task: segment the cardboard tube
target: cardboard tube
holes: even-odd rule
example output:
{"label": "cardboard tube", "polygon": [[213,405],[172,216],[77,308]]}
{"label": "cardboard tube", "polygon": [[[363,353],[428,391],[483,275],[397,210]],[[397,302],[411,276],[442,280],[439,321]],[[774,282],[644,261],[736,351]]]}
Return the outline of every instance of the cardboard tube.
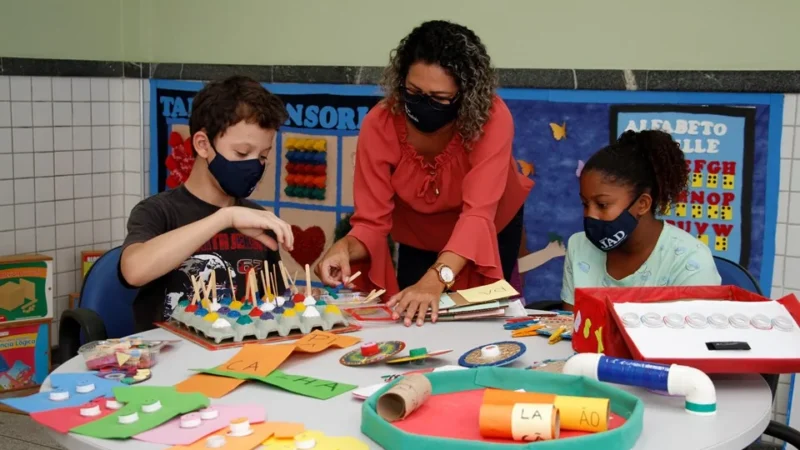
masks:
{"label": "cardboard tube", "polygon": [[508,405],[513,405],[517,403],[554,404],[557,396],[553,394],[545,394],[526,392],[511,391],[498,389],[487,388],[484,393],[483,400],[483,404]]}
{"label": "cardboard tube", "polygon": [[421,374],[413,374],[404,377],[385,393],[378,398],[376,409],[377,413],[384,419],[390,422],[404,419],[423,404],[430,396],[432,392],[432,387],[428,378]]}
{"label": "cardboard tube", "polygon": [[511,439],[515,441],[538,441],[558,439],[560,431],[559,410],[551,403],[519,403],[511,405],[505,404],[493,404],[483,403],[479,415],[479,430],[482,437],[489,438]]}
{"label": "cardboard tube", "polygon": [[606,431],[608,427],[608,420],[610,412],[610,400],[605,398],[561,396],[550,394],[510,391],[489,388],[484,392],[483,404],[506,405],[512,405],[520,403],[553,404],[559,411],[561,428],[565,430],[592,432]]}

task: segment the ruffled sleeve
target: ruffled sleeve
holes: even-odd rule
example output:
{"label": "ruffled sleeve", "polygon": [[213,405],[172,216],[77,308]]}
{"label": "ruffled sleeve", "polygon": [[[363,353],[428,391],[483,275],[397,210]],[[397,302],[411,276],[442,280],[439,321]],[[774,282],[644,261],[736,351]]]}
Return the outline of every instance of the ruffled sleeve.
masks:
{"label": "ruffled sleeve", "polygon": [[395,132],[390,129],[389,111],[379,104],[364,119],[357,143],[354,177],[354,213],[350,220],[352,228],[348,235],[358,239],[366,248],[369,254],[370,261],[368,274],[370,282],[377,288],[387,290],[385,299],[399,291],[398,284],[387,239],[392,227],[392,215],[394,208],[394,190],[391,184],[391,175],[400,151]]}
{"label": "ruffled sleeve", "polygon": [[484,134],[474,145],[469,154],[471,168],[464,178],[462,186],[463,204],[462,211],[449,240],[443,250],[455,253],[474,263],[476,271],[482,276],[491,280],[498,280],[503,278],[497,239],[498,231],[494,223],[498,205],[506,189],[506,183],[497,180],[506,180],[511,169],[512,147],[514,128],[512,116],[504,102],[496,97],[490,118],[484,126]]}

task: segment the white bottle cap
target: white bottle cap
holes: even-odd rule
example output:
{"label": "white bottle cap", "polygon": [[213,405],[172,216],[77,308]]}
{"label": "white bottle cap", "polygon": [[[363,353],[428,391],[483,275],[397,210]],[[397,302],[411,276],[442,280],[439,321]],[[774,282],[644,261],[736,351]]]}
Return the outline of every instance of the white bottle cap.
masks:
{"label": "white bottle cap", "polygon": [[84,382],[86,383],[79,384],[75,387],[77,392],[82,394],[89,393],[95,390],[95,386],[94,383],[88,382]]}
{"label": "white bottle cap", "polygon": [[137,422],[139,419],[137,411],[132,413],[127,415],[122,415],[118,416],[118,422],[121,424],[131,424]]}
{"label": "white bottle cap", "polygon": [[64,390],[54,390],[49,393],[49,399],[52,401],[64,401],[69,399],[70,395],[68,391]]}
{"label": "white bottle cap", "polygon": [[95,405],[89,407],[83,408],[80,409],[80,415],[84,417],[92,417],[97,416],[101,414],[101,411],[100,406],[95,404]]}
{"label": "white bottle cap", "polygon": [[106,408],[113,410],[117,410],[122,408],[123,405],[119,402],[114,399],[107,399],[106,402]]}
{"label": "white bottle cap", "polygon": [[229,435],[237,437],[246,436],[252,433],[253,431],[250,427],[249,419],[245,418],[240,418],[234,420],[230,422],[230,426]]}
{"label": "white bottle cap", "polygon": [[311,306],[316,305],[316,300],[312,297],[314,296],[306,296],[303,302],[306,306]]}
{"label": "white bottle cap", "polygon": [[499,357],[501,354],[499,347],[496,345],[489,345],[481,348],[481,358],[485,359],[489,359]]}
{"label": "white bottle cap", "polygon": [[205,408],[200,410],[199,412],[201,419],[206,420],[211,420],[215,419],[219,417],[219,413],[216,409],[209,407],[210,408]]}
{"label": "white bottle cap", "polygon": [[320,317],[320,314],[316,307],[307,307],[303,313],[302,316],[307,318]]}
{"label": "white bottle cap", "polygon": [[206,440],[206,448],[223,448],[226,444],[226,440],[223,436],[219,435],[215,435],[210,437]]}
{"label": "white bottle cap", "polygon": [[307,450],[312,449],[316,447],[316,442],[314,438],[304,433],[295,436],[294,440],[295,442],[295,446],[296,450]]}
{"label": "white bottle cap", "polygon": [[143,412],[148,413],[152,413],[157,411],[160,410],[162,406],[159,400],[156,400],[149,403],[143,404],[141,408]]}
{"label": "white bottle cap", "polygon": [[192,413],[193,414],[186,414],[181,416],[180,423],[180,428],[196,428],[200,426],[202,422],[200,415]]}

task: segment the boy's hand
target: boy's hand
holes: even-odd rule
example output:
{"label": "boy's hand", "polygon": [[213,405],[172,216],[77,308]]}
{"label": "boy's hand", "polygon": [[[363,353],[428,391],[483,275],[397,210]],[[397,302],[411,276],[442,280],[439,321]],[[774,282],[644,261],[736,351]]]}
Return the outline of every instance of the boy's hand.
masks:
{"label": "boy's hand", "polygon": [[[280,219],[269,211],[235,206],[233,207],[226,207],[221,210],[225,215],[228,226],[237,229],[242,233],[262,243],[272,250],[278,250],[278,243],[280,243],[285,249],[289,251],[293,250],[294,237],[290,225]],[[277,241],[265,233],[266,230],[272,230],[277,237]]]}

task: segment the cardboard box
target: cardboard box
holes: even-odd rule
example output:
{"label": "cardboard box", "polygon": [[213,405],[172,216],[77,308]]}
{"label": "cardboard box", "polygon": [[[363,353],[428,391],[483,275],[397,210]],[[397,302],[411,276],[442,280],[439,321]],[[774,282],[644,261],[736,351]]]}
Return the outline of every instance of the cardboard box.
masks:
{"label": "cardboard box", "polygon": [[0,323],[53,318],[53,261],[49,256],[43,255],[31,254],[29,255],[15,255],[0,257]]}
{"label": "cardboard box", "polygon": [[50,371],[50,343],[51,319],[37,320],[20,323],[10,323],[0,325],[0,393],[4,393],[34,388],[40,386]]}

